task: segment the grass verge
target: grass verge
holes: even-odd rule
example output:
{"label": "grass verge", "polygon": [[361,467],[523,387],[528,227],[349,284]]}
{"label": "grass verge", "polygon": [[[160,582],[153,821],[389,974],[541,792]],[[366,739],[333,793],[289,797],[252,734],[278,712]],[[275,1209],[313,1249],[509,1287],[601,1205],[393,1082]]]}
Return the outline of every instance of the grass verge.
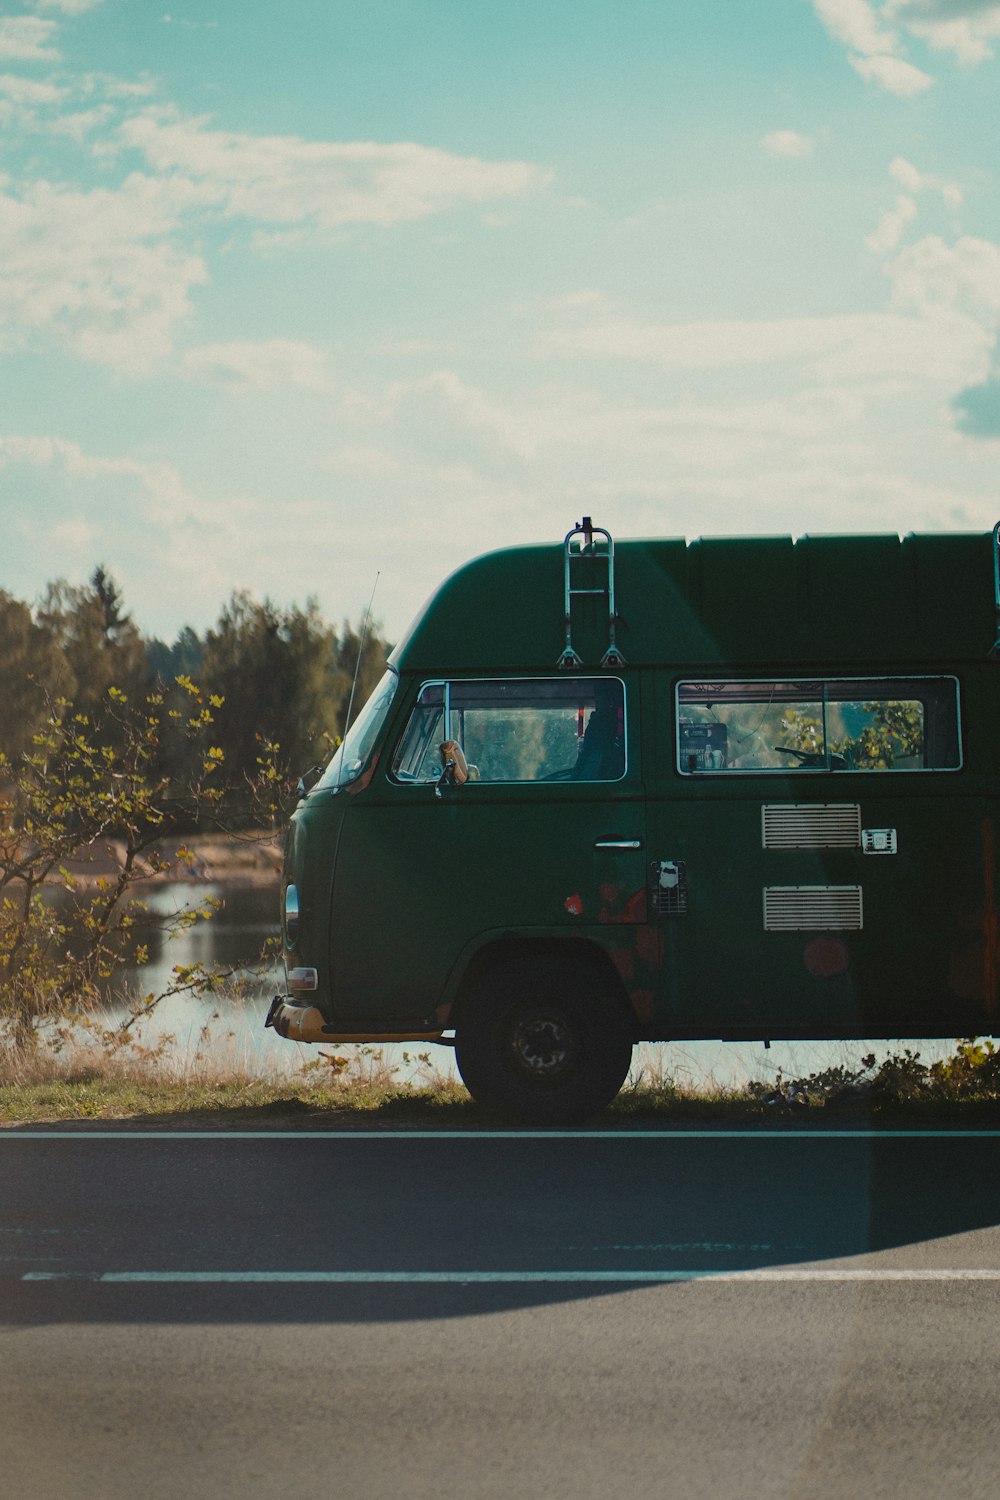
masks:
{"label": "grass verge", "polygon": [[447,1115],[449,1123],[475,1110],[470,1098],[458,1084],[416,1088],[403,1084],[364,1082],[333,1088],[318,1083],[301,1083],[249,1077],[202,1081],[196,1078],[167,1080],[71,1076],[58,1080],[0,1086],[0,1126],[73,1121],[159,1123],[196,1128],[236,1128],[268,1123],[278,1126],[336,1120],[362,1127],[372,1118],[414,1120]]}
{"label": "grass verge", "polygon": [[[461,1085],[450,1081],[434,1087],[368,1083],[339,1087],[248,1078],[214,1082],[179,1080],[162,1082],[69,1076],[56,1082],[0,1086],[0,1128],[68,1122],[114,1123],[127,1121],[137,1126],[198,1129],[293,1128],[369,1128],[379,1125],[452,1128],[494,1127],[499,1123],[473,1102]],[[817,1104],[796,1108],[771,1107],[750,1095],[735,1093],[700,1095],[647,1087],[625,1091],[593,1122],[607,1128],[629,1128],[644,1125],[785,1128],[885,1127],[1000,1128],[1000,1102],[993,1096],[884,1100],[839,1105]]]}
{"label": "grass verge", "polygon": [[[376,1045],[348,1048],[345,1055],[320,1052],[296,1071],[266,1072],[236,1051],[229,1056],[198,1050],[185,1058],[170,1050],[167,1037],[154,1050],[133,1044],[111,1051],[83,1044],[68,1052],[40,1047],[30,1055],[11,1053],[0,1064],[0,1126],[78,1121],[131,1121],[137,1124],[198,1128],[328,1126],[361,1128],[380,1123],[488,1128],[497,1122],[473,1102],[454,1074],[436,1068],[429,1052],[389,1054]],[[751,1080],[739,1088],[721,1088],[709,1076],[699,1085],[683,1082],[642,1053],[619,1096],[598,1119],[605,1127],[626,1129],[643,1124],[681,1125],[936,1126],[1000,1127],[1000,1055],[990,1040],[956,1041],[953,1056],[928,1065],[908,1049],[789,1080],[778,1074],[771,1084]]]}

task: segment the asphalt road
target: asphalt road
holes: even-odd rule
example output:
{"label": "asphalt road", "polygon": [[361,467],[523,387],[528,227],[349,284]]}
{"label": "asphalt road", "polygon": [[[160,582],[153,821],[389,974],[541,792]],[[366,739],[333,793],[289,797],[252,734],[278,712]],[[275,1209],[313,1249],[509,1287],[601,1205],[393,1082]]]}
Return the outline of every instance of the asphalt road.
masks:
{"label": "asphalt road", "polygon": [[739,1497],[992,1497],[998,1492],[996,1420],[1000,1294],[1000,1136],[756,1133],[378,1133],[175,1136],[78,1132],[0,1133],[0,1495],[19,1500],[255,1500],[263,1496],[450,1497]]}

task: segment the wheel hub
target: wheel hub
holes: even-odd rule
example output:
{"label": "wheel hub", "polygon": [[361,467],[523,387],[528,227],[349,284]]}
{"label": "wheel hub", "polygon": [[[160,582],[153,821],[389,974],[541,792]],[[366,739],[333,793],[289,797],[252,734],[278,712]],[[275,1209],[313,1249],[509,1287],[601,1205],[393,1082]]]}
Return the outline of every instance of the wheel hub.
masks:
{"label": "wheel hub", "polygon": [[572,1064],[578,1049],[574,1032],[563,1017],[553,1012],[539,1012],[522,1018],[514,1029],[511,1039],[514,1060],[519,1069],[535,1079],[550,1079],[566,1071]]}

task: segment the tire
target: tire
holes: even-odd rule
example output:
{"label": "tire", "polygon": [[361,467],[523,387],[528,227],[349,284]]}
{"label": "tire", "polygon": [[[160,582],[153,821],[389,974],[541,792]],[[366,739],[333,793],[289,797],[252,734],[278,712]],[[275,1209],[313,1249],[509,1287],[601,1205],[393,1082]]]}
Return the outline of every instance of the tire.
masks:
{"label": "tire", "polygon": [[465,1006],[456,1029],[456,1062],[463,1081],[476,1102],[507,1120],[532,1125],[561,1125],[584,1122],[612,1102],[623,1084],[631,1062],[633,1037],[619,1000],[588,970],[547,958],[534,963],[505,963],[489,973]]}

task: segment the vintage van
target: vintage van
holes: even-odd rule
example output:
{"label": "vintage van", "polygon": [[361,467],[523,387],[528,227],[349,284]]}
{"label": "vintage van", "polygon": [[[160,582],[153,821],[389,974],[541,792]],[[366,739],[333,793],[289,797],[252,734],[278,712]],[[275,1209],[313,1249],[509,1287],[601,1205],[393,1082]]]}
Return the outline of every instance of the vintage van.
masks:
{"label": "vintage van", "polygon": [[286,985],[266,1019],[282,1036],[311,1043],[405,1039],[454,1044],[459,1071],[476,1100],[505,1117],[544,1124],[581,1120],[607,1104],[623,1084],[636,1040],[964,1036],[997,1030],[998,977],[996,800],[1000,777],[1000,534],[765,538],[623,541],[585,519],[560,544],[499,550],[467,564],[439,588],[390,657],[386,673],[318,782],[301,797],[289,830],[281,899]]}

